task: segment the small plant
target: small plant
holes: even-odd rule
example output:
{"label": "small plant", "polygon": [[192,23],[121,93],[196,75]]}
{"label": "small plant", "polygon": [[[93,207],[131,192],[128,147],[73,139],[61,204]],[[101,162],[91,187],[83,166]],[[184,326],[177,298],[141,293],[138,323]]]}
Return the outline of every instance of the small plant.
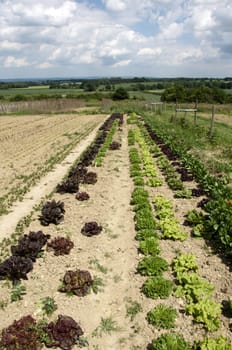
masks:
{"label": "small plant", "polygon": [[185,341],[183,337],[180,335],[173,333],[167,333],[162,335],[156,339],[153,340],[152,343],[151,349],[154,350],[191,350],[191,347],[189,343]]}
{"label": "small plant", "polygon": [[160,276],[156,277],[153,277],[146,280],[142,287],[142,290],[145,295],[150,298],[155,299],[159,298],[164,299],[168,298],[172,291],[172,289],[173,285],[171,281],[167,280]]}
{"label": "small plant", "polygon": [[138,265],[137,270],[141,275],[150,276],[157,276],[161,275],[163,271],[167,271],[168,269],[168,264],[165,260],[160,257],[156,256],[149,256],[145,257],[140,261]]}
{"label": "small plant", "polygon": [[68,293],[70,295],[84,296],[88,294],[90,291],[91,286],[92,288],[93,281],[91,276],[89,272],[84,270],[78,270],[74,271],[67,271],[63,279],[63,283],[61,287],[60,286],[59,291]]}
{"label": "small plant", "polygon": [[229,340],[228,340],[222,336],[217,337],[219,338],[210,338],[206,337],[203,341],[195,342],[193,348],[193,350],[232,350],[232,345]]}
{"label": "small plant", "polygon": [[51,223],[56,224],[56,225],[63,221],[64,217],[65,210],[64,207],[64,203],[59,201],[57,202],[54,200],[46,202],[42,209],[41,214],[39,218],[42,225],[47,226]]}
{"label": "small plant", "polygon": [[89,222],[85,223],[85,224],[81,230],[81,233],[84,235],[89,237],[95,235],[99,234],[102,230],[102,226],[100,226],[96,223],[98,222]]}
{"label": "small plant", "polygon": [[148,237],[141,241],[140,242],[139,247],[139,251],[145,255],[150,255],[154,256],[158,255],[160,251],[159,246],[158,239],[154,237]]}
{"label": "small plant", "polygon": [[20,280],[21,279],[27,279],[27,273],[31,271],[33,268],[33,264],[31,259],[19,256],[12,255],[11,257],[7,259],[2,263],[0,265],[0,280],[6,279],[8,278],[13,281],[13,285],[17,284]]}
{"label": "small plant", "polygon": [[110,333],[120,331],[120,329],[117,324],[117,322],[110,317],[106,318],[101,318],[101,320],[100,325],[96,328],[92,334],[93,337],[101,337],[103,333],[108,334],[112,334]]}
{"label": "small plant", "polygon": [[134,301],[130,298],[127,298],[126,301],[127,301],[126,310],[126,316],[130,318],[131,321],[133,321],[138,313],[141,312],[142,312],[142,308],[141,304],[136,301]]}
{"label": "small plant", "polygon": [[99,271],[105,274],[108,272],[108,269],[99,263],[98,259],[92,259],[91,261],[90,259],[90,264],[94,265],[98,271]]}
{"label": "small plant", "polygon": [[39,347],[39,339],[38,334],[36,330],[36,321],[32,316],[28,315],[29,316],[25,316],[18,320],[13,322],[13,324],[6,328],[2,330],[0,344],[0,348],[8,350],[37,350]]}
{"label": "small plant", "polygon": [[46,315],[48,316],[54,313],[54,312],[57,308],[57,306],[53,298],[49,297],[47,297],[45,298],[40,300],[37,304],[37,314]]}
{"label": "small plant", "polygon": [[18,283],[15,285],[14,285],[11,291],[11,297],[10,295],[11,302],[15,302],[19,300],[22,300],[22,296],[26,294],[26,287]]}
{"label": "small plant", "polygon": [[79,338],[81,336],[84,334],[83,331],[79,325],[75,320],[68,316],[63,315],[59,315],[57,321],[55,322],[50,322],[45,328],[49,340],[47,340],[46,345],[49,347],[59,347],[64,350],[71,350],[72,346],[76,344],[78,344]]}
{"label": "small plant", "polygon": [[30,231],[29,234],[19,238],[18,245],[14,246],[11,246],[11,249],[12,255],[20,256],[29,258],[33,261],[35,261],[42,248],[50,237],[49,235],[44,235],[42,231],[34,232]]}
{"label": "small plant", "polygon": [[61,237],[57,237],[52,240],[52,241],[47,243],[47,246],[48,250],[51,249],[53,249],[56,256],[60,255],[64,255],[69,254],[71,250],[74,246],[74,244],[69,238]]}
{"label": "small plant", "polygon": [[87,184],[95,184],[97,181],[97,174],[94,172],[89,172],[85,174],[83,178],[82,183]]}
{"label": "small plant", "polygon": [[149,323],[158,328],[163,328],[167,329],[174,328],[175,326],[175,321],[177,314],[177,313],[172,307],[168,307],[163,305],[158,305],[158,306],[154,308],[150,311],[147,314],[147,319]]}
{"label": "small plant", "polygon": [[104,287],[105,285],[105,284],[102,278],[98,277],[94,277],[93,280],[91,287],[94,293],[97,294],[97,293],[102,291],[104,290],[100,287]]}
{"label": "small plant", "polygon": [[57,185],[56,190],[57,192],[62,194],[63,193],[76,193],[78,191],[79,187],[78,179],[75,177],[71,177],[66,180],[62,182],[63,183]]}
{"label": "small plant", "polygon": [[112,150],[117,150],[121,148],[121,144],[118,142],[114,141],[110,144],[109,149]]}
{"label": "small plant", "polygon": [[84,201],[89,199],[90,197],[88,193],[86,192],[79,192],[77,193],[75,198],[80,201]]}

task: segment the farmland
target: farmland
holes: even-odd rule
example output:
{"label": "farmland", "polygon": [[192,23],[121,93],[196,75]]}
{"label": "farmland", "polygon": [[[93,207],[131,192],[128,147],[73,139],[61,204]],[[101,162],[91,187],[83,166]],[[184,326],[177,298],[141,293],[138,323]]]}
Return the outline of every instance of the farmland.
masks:
{"label": "farmland", "polygon": [[[155,349],[155,341],[160,335],[170,331],[183,336],[186,342],[184,349],[189,349],[195,343],[195,349],[202,349],[197,343],[208,337],[227,342],[225,349],[231,350],[231,299],[232,292],[230,267],[226,259],[219,252],[229,250],[231,242],[230,222],[219,238],[216,232],[210,237],[199,232],[186,223],[187,214],[195,210],[200,211],[198,203],[209,196],[213,204],[216,199],[228,215],[224,217],[227,221],[231,209],[228,172],[224,167],[219,177],[217,171],[212,174],[218,177],[218,192],[213,191],[215,183],[209,175],[204,181],[191,169],[186,154],[177,151],[183,150],[184,137],[180,140],[180,134],[193,132],[192,127],[175,124],[170,123],[171,111],[164,115],[144,110],[139,106],[143,120],[135,113],[124,114],[122,126],[116,115],[113,125],[104,133],[105,140],[92,160],[84,164],[88,172],[93,174],[84,182],[85,174],[79,174],[79,182],[75,182],[75,166],[69,177],[73,181],[60,184],[59,191],[55,189],[34,210],[28,223],[23,226],[24,233],[43,231],[50,241],[57,237],[69,238],[74,244],[69,254],[57,255],[47,247],[40,251],[33,264],[33,270],[27,274],[27,280],[22,278],[17,291],[9,279],[0,280],[0,297],[1,307],[0,324],[2,329],[24,316],[32,315],[37,321],[43,319],[45,323],[57,319],[58,315],[67,315],[80,324],[84,334],[71,349],[78,349],[82,346],[91,349],[146,349],[149,344],[151,349]],[[61,160],[55,156],[61,151],[63,159],[100,123],[107,119],[105,114],[88,116],[67,113],[67,115],[27,116],[0,116],[4,124],[3,132],[0,136],[5,157],[1,160],[4,165],[1,188],[3,197],[16,186],[21,188],[28,177],[53,159],[55,164]],[[61,292],[65,285],[63,278],[66,271],[74,271],[78,269],[89,271],[93,280],[92,287],[85,296]],[[41,209],[47,200],[64,204],[63,221],[54,221],[42,226]],[[219,134],[213,144],[208,140],[203,127],[197,133],[207,145],[201,148],[207,153],[216,152],[217,145],[230,149],[231,142],[227,134],[228,124],[223,133],[223,144]],[[157,325],[153,319],[151,311],[160,306],[171,307],[175,319],[169,325],[161,320]],[[186,274],[195,278],[202,290],[198,295],[195,286],[182,283],[184,279],[177,267],[184,269]],[[10,244],[17,244],[18,235],[14,235],[7,243],[2,244],[1,261],[10,256]],[[41,309],[41,301],[48,297],[54,301],[57,308],[50,314]],[[102,230],[90,236],[83,229],[85,223],[97,223]],[[149,287],[149,283],[164,280],[163,294]],[[85,201],[77,201],[76,192],[86,192],[90,197]],[[209,306],[202,318],[202,301]],[[205,186],[199,196],[194,195],[200,185]],[[109,149],[113,140],[118,147]],[[129,107],[118,104],[120,111]],[[203,116],[199,119],[198,124],[206,122]],[[175,145],[175,137],[183,143]],[[42,172],[38,180],[51,169]],[[185,255],[191,263],[186,266]],[[187,288],[192,288],[192,295],[188,294]],[[82,170],[80,157],[78,172]],[[194,144],[189,145],[187,150],[192,149]],[[187,173],[183,170],[185,161]],[[230,237],[222,238],[225,233]],[[196,156],[193,149],[190,154]]]}

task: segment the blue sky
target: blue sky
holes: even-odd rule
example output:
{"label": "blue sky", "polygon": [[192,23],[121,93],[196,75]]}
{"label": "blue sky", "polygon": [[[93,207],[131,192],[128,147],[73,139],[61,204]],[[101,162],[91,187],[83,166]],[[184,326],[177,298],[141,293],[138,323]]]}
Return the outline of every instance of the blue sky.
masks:
{"label": "blue sky", "polygon": [[89,0],[0,0],[0,79],[13,78],[104,76],[139,76],[162,77],[190,76],[195,77],[220,77],[231,76],[232,70],[232,18],[231,1],[226,0]]}

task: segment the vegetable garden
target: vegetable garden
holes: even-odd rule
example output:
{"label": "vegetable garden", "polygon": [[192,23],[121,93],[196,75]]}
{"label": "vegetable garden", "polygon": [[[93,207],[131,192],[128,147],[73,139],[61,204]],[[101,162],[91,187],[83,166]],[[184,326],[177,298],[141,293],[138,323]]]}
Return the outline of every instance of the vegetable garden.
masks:
{"label": "vegetable garden", "polygon": [[231,350],[232,310],[230,261],[232,253],[232,191],[226,184],[210,175],[201,163],[172,141],[164,131],[154,128],[151,121],[144,119],[133,113],[124,116],[120,113],[113,113],[101,126],[94,141],[73,164],[66,176],[47,197],[35,209],[23,230],[14,232],[8,240],[1,243],[0,280],[0,323],[1,329],[0,350],[35,350],[49,347],[66,350],[83,348],[96,349],[205,350]]}

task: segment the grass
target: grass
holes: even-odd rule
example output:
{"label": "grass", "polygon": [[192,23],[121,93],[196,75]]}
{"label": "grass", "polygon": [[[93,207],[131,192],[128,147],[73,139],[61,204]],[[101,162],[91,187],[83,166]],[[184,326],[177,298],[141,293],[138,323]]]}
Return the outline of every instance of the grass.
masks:
{"label": "grass", "polygon": [[111,318],[113,317],[109,317],[105,318],[101,318],[101,321],[99,326],[93,331],[92,336],[95,337],[100,337],[104,334],[110,334],[113,332],[117,332],[121,330],[119,326],[118,326],[116,321]]}
{"label": "grass", "polygon": [[126,316],[130,318],[131,321],[133,321],[138,313],[143,311],[141,304],[136,301],[135,301],[130,298],[126,298]]}

